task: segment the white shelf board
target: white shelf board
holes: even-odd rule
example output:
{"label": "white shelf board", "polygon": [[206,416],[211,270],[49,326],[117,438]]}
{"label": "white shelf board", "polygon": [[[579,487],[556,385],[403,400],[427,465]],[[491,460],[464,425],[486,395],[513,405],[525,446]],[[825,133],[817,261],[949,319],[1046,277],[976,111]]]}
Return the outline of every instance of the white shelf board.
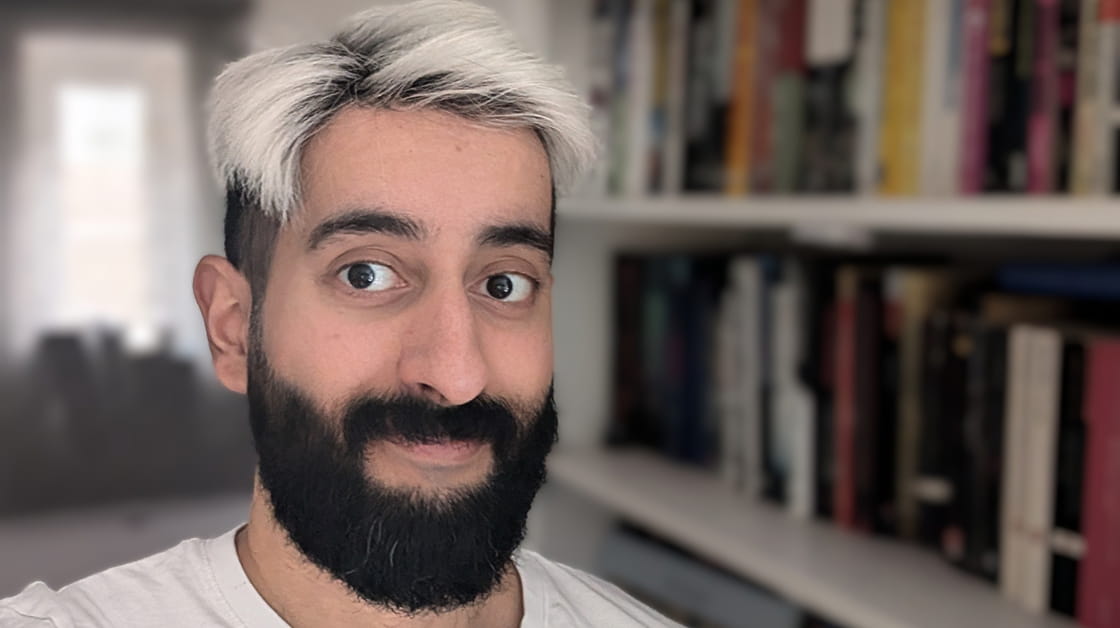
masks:
{"label": "white shelf board", "polygon": [[559,206],[561,220],[719,228],[769,228],[806,230],[859,229],[876,232],[952,235],[1015,236],[1104,240],[1120,238],[1120,197],[1046,197],[1012,196],[924,198],[888,198],[855,196],[755,197],[733,198],[711,195],[673,197],[595,198],[573,198],[561,200]]}
{"label": "white shelf board", "polygon": [[846,532],[825,523],[795,520],[780,508],[747,501],[704,471],[677,465],[649,453],[628,450],[575,452],[559,450],[550,458],[550,479],[712,561],[771,589],[817,613],[855,628],[937,628],[952,627],[1017,628],[1074,628],[1074,623],[1056,615],[1034,616],[1001,597],[997,587],[955,569],[930,552],[898,541]]}

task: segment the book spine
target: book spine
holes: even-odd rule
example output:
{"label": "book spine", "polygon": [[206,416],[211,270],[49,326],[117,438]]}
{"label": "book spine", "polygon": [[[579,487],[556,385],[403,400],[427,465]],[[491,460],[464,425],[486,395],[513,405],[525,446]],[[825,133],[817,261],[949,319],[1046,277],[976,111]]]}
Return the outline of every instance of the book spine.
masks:
{"label": "book spine", "polygon": [[926,13],[924,0],[896,0],[888,5],[888,19],[885,70],[885,95],[881,133],[882,177],[880,192],[888,196],[913,195],[919,191],[919,162],[921,151],[921,112],[922,90],[925,70],[922,53],[924,49],[924,32],[923,23]]}
{"label": "book spine", "polygon": [[684,187],[686,136],[686,94],[689,80],[687,74],[691,9],[689,0],[672,0],[670,15],[670,26],[667,77],[668,90],[666,108],[665,130],[662,149],[662,169],[661,192],[668,195],[679,195]]}
{"label": "book spine", "polygon": [[764,479],[762,428],[761,368],[762,348],[760,309],[763,287],[762,269],[758,259],[747,257],[739,257],[732,262],[731,279],[735,286],[738,301],[736,316],[739,321],[737,364],[740,379],[738,383],[741,436],[740,450],[743,476],[741,483],[745,495],[751,499],[759,497],[762,491]]}
{"label": "book spine", "polygon": [[649,165],[648,153],[653,143],[650,122],[654,105],[654,62],[655,46],[654,37],[653,0],[630,0],[633,4],[628,27],[628,40],[627,123],[629,127],[627,131],[626,163],[622,193],[627,196],[638,196],[648,193]]}
{"label": "book spine", "polygon": [[731,98],[727,116],[727,132],[725,166],[726,171],[724,193],[733,196],[745,195],[749,191],[752,138],[755,99],[753,92],[756,68],[757,27],[758,0],[739,0],[738,9]]}
{"label": "book spine", "polygon": [[776,115],[773,101],[778,70],[776,59],[780,59],[780,0],[758,0],[755,31],[755,63],[753,93],[754,102],[752,112],[750,137],[752,145],[750,149],[749,188],[750,193],[768,193],[773,191],[775,183],[774,144],[775,138],[774,127]]}
{"label": "book spine", "polygon": [[1023,508],[1026,501],[1026,469],[1030,463],[1026,456],[1026,416],[1030,410],[1030,359],[1032,355],[1030,330],[1022,326],[1015,326],[1010,330],[1008,344],[1008,372],[1004,437],[1003,485],[1001,491],[1000,529],[1001,545],[999,581],[1001,591],[1009,600],[1022,601],[1027,586],[1024,579],[1026,550],[1024,544]]}
{"label": "book spine", "polygon": [[1068,340],[1063,351],[1062,374],[1054,518],[1054,527],[1050,542],[1052,552],[1050,609],[1071,617],[1076,615],[1079,564],[1084,554],[1085,546],[1081,523],[1083,490],[1086,423],[1084,409],[1085,373],[1085,345],[1079,340]]}
{"label": "book spine", "polygon": [[602,197],[610,193],[609,178],[614,149],[611,142],[612,60],[615,33],[614,28],[613,5],[620,0],[595,0],[590,40],[591,56],[589,83],[589,98],[592,109],[590,119],[590,124],[595,135],[604,145],[603,153],[588,176],[583,192],[590,197]]}
{"label": "book spine", "polygon": [[926,6],[927,11],[924,56],[926,82],[923,88],[922,125],[921,190],[922,196],[950,196],[958,192],[958,168],[960,145],[961,108],[960,103],[962,73],[960,37],[963,0],[950,0],[945,2],[929,2]]}
{"label": "book spine", "polygon": [[983,190],[988,141],[989,53],[990,24],[992,0],[967,0],[963,19],[964,47],[965,51],[963,108],[960,145],[962,152],[960,160],[960,189],[963,194],[976,194]]}
{"label": "book spine", "polygon": [[1098,132],[1103,139],[1099,163],[1100,193],[1111,194],[1120,193],[1120,0],[1100,0],[1099,53],[1099,89],[1098,93],[1101,121],[1101,127]]}
{"label": "book spine", "polygon": [[856,456],[857,352],[858,322],[857,316],[859,283],[858,271],[852,268],[842,268],[837,275],[835,332],[834,401],[834,494],[832,502],[835,522],[841,527],[853,529],[857,526],[856,481]]}
{"label": "book spine", "polygon": [[610,5],[612,27],[611,78],[611,94],[610,101],[608,154],[610,158],[608,170],[608,191],[615,196],[624,193],[628,161],[631,157],[628,152],[630,123],[628,121],[630,94],[629,83],[630,70],[628,70],[631,0],[614,0]]}
{"label": "book spine", "polygon": [[1055,188],[1055,163],[1054,154],[1056,142],[1059,93],[1058,75],[1059,11],[1058,0],[1036,0],[1036,13],[1035,43],[1028,137],[1028,192],[1035,194],[1044,194],[1053,192]]}
{"label": "book spine", "polygon": [[1077,55],[1076,101],[1074,117],[1074,146],[1071,191],[1078,195],[1094,194],[1100,188],[1098,162],[1103,138],[1099,137],[1100,113],[1098,91],[1100,85],[1098,57],[1100,46],[1100,0],[1082,0],[1080,19],[1079,45]]}
{"label": "book spine", "polygon": [[779,69],[775,79],[772,110],[774,118],[775,137],[774,158],[774,192],[788,194],[796,190],[802,162],[805,91],[805,30],[807,13],[806,0],[788,0],[780,5],[779,27],[780,31]]}
{"label": "book spine", "polygon": [[858,46],[856,54],[856,80],[855,112],[857,119],[856,177],[855,188],[860,194],[871,194],[878,190],[880,174],[880,162],[879,141],[883,94],[884,51],[886,34],[886,0],[863,0],[861,7]]}
{"label": "book spine", "polygon": [[1082,519],[1086,549],[1079,574],[1080,588],[1077,609],[1077,620],[1087,628],[1117,628],[1120,624],[1120,597],[1116,589],[1120,575],[1120,503],[1115,496],[1120,495],[1120,390],[1116,384],[1120,371],[1120,340],[1098,340],[1090,344],[1088,359],[1087,386],[1085,395],[1088,429]]}
{"label": "book spine", "polygon": [[1062,337],[1053,329],[1033,328],[1032,335],[1028,398],[1028,411],[1025,417],[1024,457],[1027,462],[1024,469],[1025,477],[1022,538],[1025,542],[1025,554],[1022,561],[1026,582],[1021,602],[1030,611],[1040,615],[1049,609],[1051,574],[1050,540],[1053,524],[1062,352]]}

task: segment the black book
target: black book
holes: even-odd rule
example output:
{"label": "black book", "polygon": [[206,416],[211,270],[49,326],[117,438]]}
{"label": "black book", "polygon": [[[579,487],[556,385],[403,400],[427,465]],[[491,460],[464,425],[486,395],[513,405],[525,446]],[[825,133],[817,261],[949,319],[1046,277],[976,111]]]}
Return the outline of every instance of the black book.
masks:
{"label": "black book", "polygon": [[1084,417],[1085,347],[1079,340],[1068,339],[1063,346],[1057,466],[1055,501],[1051,585],[1051,609],[1069,616],[1075,616],[1076,612],[1080,560],[1085,548],[1081,535],[1081,525],[1086,433],[1086,422]]}

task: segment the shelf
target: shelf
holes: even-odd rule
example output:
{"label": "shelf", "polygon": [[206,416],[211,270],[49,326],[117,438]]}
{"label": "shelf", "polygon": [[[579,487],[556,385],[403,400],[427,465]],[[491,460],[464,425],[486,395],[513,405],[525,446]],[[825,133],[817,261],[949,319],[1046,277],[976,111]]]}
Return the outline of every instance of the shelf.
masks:
{"label": "shelf", "polygon": [[998,628],[1075,628],[1074,622],[1055,616],[1033,616],[1004,599],[995,587],[956,569],[928,551],[896,541],[846,532],[822,522],[800,522],[773,506],[749,503],[704,471],[682,467],[648,453],[633,451],[597,451],[577,453],[560,449],[550,459],[550,480],[565,486],[705,558],[762,585],[815,612],[855,628],[942,628],[946,626]]}
{"label": "shelf", "polygon": [[611,198],[573,198],[560,201],[559,214],[563,220],[715,228],[769,228],[804,230],[827,233],[831,230],[861,230],[871,232],[920,234],[949,236],[964,235],[1060,238],[1101,240],[1120,239],[1120,198],[1106,197],[1087,198],[1002,196],[951,198],[890,199],[848,196],[733,198],[714,196]]}

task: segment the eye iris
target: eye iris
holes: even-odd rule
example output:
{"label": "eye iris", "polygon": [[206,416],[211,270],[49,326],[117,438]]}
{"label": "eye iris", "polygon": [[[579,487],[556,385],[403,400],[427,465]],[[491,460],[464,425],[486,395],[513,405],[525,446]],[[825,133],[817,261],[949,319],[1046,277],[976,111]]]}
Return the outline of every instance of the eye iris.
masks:
{"label": "eye iris", "polygon": [[354,288],[361,289],[367,288],[375,282],[376,278],[376,274],[373,268],[368,265],[354,265],[348,270],[347,277],[348,281]]}
{"label": "eye iris", "polygon": [[488,279],[487,284],[487,292],[493,297],[497,299],[506,299],[512,292],[514,287],[513,282],[509,277],[502,275],[498,275]]}

